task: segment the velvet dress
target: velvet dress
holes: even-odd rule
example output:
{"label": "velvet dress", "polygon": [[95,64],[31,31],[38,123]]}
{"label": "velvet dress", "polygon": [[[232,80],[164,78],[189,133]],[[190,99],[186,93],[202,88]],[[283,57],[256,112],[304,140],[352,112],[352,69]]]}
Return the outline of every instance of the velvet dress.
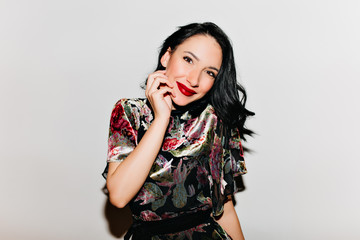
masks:
{"label": "velvet dress", "polygon": [[[162,146],[142,187],[129,204],[134,220],[151,221],[163,220],[207,210],[212,214],[208,221],[178,232],[154,235],[149,238],[153,240],[164,239],[172,240],[191,239],[231,239],[221,226],[215,221],[212,216],[220,216],[223,211],[224,203],[228,197],[239,190],[234,180],[235,176],[246,173],[246,169],[243,156],[243,152],[238,131],[232,131],[231,137],[226,148],[220,132],[221,123],[215,114],[213,106],[206,103],[196,102],[183,108],[172,111]],[[121,99],[114,106],[111,117],[108,144],[108,153],[107,162],[122,162],[135,148],[155,118],[150,103],[145,99]],[[107,178],[108,163],[102,175]]]}

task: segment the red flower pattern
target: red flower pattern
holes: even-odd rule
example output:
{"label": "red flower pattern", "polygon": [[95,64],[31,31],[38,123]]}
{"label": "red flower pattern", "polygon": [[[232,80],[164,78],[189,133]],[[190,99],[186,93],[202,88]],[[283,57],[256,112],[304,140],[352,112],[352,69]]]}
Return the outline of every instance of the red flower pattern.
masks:
{"label": "red flower pattern", "polygon": [[119,131],[123,130],[121,129],[126,129],[128,133],[132,131],[132,128],[127,120],[124,119],[125,113],[124,109],[121,103],[117,103],[113,110],[111,115],[110,126],[112,132]]}
{"label": "red flower pattern", "polygon": [[184,141],[183,137],[182,139],[172,138],[166,138],[163,144],[162,149],[164,151],[174,150],[175,149],[179,147]]}
{"label": "red flower pattern", "polygon": [[[162,173],[153,181],[146,182],[143,188],[133,201],[134,205],[143,209],[135,214],[135,218],[150,221],[158,220],[177,216],[179,211],[183,211],[183,207],[189,208],[193,201],[190,197],[196,196],[198,205],[197,211],[201,208],[208,209],[212,207],[214,216],[220,215],[222,211],[222,196],[224,192],[224,183],[230,184],[230,180],[235,168],[240,173],[245,173],[245,166],[242,157],[242,150],[239,136],[237,132],[233,132],[229,145],[233,149],[237,149],[237,155],[241,154],[234,159],[229,151],[223,149],[221,139],[216,135],[217,118],[212,107],[208,106],[198,117],[181,118],[183,116],[171,116],[168,131],[159,154],[164,154],[164,159],[160,158],[154,162],[153,169]],[[109,158],[114,159],[128,150],[130,146],[135,145],[138,131],[146,131],[153,118],[151,110],[147,107],[146,100],[131,100],[123,99],[116,104],[111,114],[109,144]],[[211,226],[196,226],[198,227],[178,233],[176,237],[183,237],[192,238],[193,232],[209,232],[212,236],[216,235],[221,239],[228,239],[224,233],[218,231],[222,229]],[[169,210],[163,212],[164,206],[169,206],[171,200],[175,211]],[[181,158],[174,155],[173,150],[185,153]],[[202,187],[210,185],[210,193],[201,191]],[[232,171],[224,171],[225,163],[230,164]],[[197,181],[198,185],[189,184]],[[194,180],[186,182],[190,177]],[[196,158],[203,160],[198,162]],[[200,166],[200,162],[204,164]]]}

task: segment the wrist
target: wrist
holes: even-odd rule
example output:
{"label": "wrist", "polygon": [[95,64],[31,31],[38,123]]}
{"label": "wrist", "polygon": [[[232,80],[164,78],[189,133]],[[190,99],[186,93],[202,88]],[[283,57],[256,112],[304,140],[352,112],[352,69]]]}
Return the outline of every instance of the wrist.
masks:
{"label": "wrist", "polygon": [[156,125],[166,127],[168,126],[170,118],[169,116],[156,116],[153,121],[152,124],[152,125]]}

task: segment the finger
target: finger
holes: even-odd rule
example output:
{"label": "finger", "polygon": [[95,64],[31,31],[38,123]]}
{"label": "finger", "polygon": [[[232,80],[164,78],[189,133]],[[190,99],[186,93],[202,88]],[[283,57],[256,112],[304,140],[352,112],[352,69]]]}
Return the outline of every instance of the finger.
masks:
{"label": "finger", "polygon": [[163,98],[166,93],[168,93],[172,95],[173,95],[173,90],[170,88],[165,86],[156,91],[151,94],[151,96],[157,98],[157,97],[161,97]]}
{"label": "finger", "polygon": [[169,78],[162,76],[156,76],[154,80],[150,86],[150,87],[154,86],[155,87],[159,87],[161,85],[166,85],[170,87],[171,88],[175,87],[174,86],[174,84],[167,79]]}
{"label": "finger", "polygon": [[[151,76],[149,79],[148,77],[148,81],[146,86],[145,93],[147,95],[151,93],[156,90],[157,87],[158,88],[160,84],[159,80],[155,80],[162,77],[161,75],[156,75],[155,76]],[[156,85],[155,89],[154,90],[154,85],[155,87]],[[154,84],[154,82],[156,82],[155,85]]]}
{"label": "finger", "polygon": [[172,83],[167,80],[169,79],[165,79],[161,77],[159,77],[155,78],[155,79],[151,85],[148,89],[148,93],[151,94],[151,93],[156,91],[161,88],[166,86],[170,88],[172,88],[174,87]]}
{"label": "finger", "polygon": [[156,77],[164,77],[168,78],[167,77],[165,74],[165,70],[160,70],[155,72],[154,72],[148,75],[147,83],[147,87],[152,85],[153,82]]}

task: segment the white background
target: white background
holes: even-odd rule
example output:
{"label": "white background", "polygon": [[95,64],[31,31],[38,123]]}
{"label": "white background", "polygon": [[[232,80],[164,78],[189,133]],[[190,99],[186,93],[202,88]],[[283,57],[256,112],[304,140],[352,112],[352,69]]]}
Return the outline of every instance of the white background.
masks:
{"label": "white background", "polygon": [[246,190],[236,195],[236,208],[247,240],[270,239],[360,239],[360,201],[359,184],[360,155],[358,150],[360,113],[359,107],[360,71],[360,2],[356,0],[323,0],[187,1],[106,1],[84,0],[40,1],[0,0],[0,159],[0,238],[8,240],[19,239],[120,239],[115,226],[110,226],[108,219],[122,212],[106,204],[106,197],[102,192],[105,181],[100,175],[105,165],[109,120],[112,107],[119,98],[144,96],[140,85],[155,67],[158,49],[164,39],[181,25],[193,22],[214,21],[232,38],[240,81],[248,91],[248,108],[257,113],[248,123],[248,127],[256,131],[257,135],[246,143],[254,152],[246,156],[248,172],[244,177]]}

